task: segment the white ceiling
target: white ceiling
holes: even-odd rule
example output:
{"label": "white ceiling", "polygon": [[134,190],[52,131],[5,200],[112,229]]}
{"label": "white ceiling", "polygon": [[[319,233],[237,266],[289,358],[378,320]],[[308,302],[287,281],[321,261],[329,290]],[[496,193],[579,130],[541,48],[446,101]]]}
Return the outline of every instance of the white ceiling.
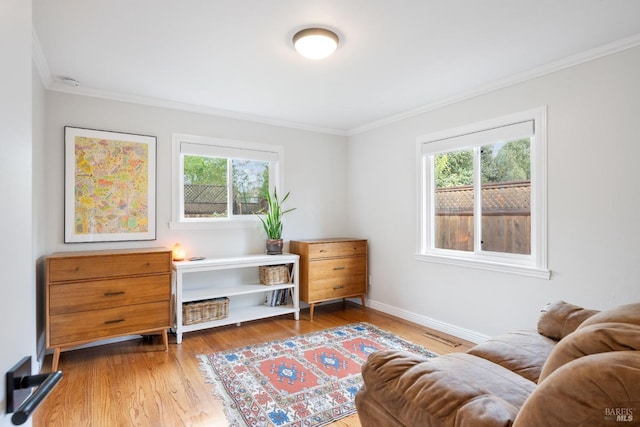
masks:
{"label": "white ceiling", "polygon": [[[187,109],[342,134],[350,134],[406,113],[592,58],[600,54],[640,45],[640,0],[171,0],[33,0],[34,41],[36,62],[47,88]],[[294,33],[308,26],[323,26],[335,31],[341,40],[336,54],[322,61],[307,60],[294,51],[291,40]],[[59,83],[60,76],[68,76],[81,82],[75,89]]]}

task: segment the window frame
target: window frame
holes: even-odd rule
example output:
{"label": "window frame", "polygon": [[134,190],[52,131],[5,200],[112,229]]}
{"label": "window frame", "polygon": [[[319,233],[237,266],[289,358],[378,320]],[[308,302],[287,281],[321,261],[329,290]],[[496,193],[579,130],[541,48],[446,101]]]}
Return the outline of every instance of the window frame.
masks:
{"label": "window frame", "polygon": [[[284,147],[279,145],[266,144],[237,140],[176,133],[172,133],[172,219],[169,224],[169,229],[199,229],[222,228],[245,228],[262,226],[257,214],[233,215],[233,210],[230,202],[233,192],[229,192],[227,200],[229,216],[222,218],[184,218],[184,164],[183,159],[185,154],[198,155],[191,153],[181,153],[181,147],[183,143],[203,146],[203,150],[219,150],[220,158],[233,159],[242,159],[229,154],[239,150],[248,153],[241,158],[247,160],[263,160],[263,156],[275,157],[275,160],[269,161],[269,189],[271,193],[275,188],[280,192],[284,185]],[[232,180],[228,169],[228,185]],[[252,158],[252,151],[256,158]]]}
{"label": "window frame", "polygon": [[[417,198],[419,202],[417,218],[417,247],[416,260],[489,270],[516,274],[545,279],[549,279],[551,274],[547,267],[547,149],[546,113],[548,109],[544,106],[526,111],[424,135],[417,138]],[[434,227],[435,209],[434,205],[435,183],[430,157],[438,153],[455,150],[478,147],[488,143],[479,141],[473,142],[473,134],[533,120],[534,131],[530,141],[531,159],[531,255],[525,255],[477,250],[478,245],[474,245],[475,250],[471,252],[434,248]],[[479,158],[474,162],[474,186],[480,187]],[[479,241],[481,233],[478,229],[474,236]],[[458,143],[452,142],[455,137],[463,141]],[[463,136],[472,136],[465,142]],[[477,210],[478,196],[474,203]]]}

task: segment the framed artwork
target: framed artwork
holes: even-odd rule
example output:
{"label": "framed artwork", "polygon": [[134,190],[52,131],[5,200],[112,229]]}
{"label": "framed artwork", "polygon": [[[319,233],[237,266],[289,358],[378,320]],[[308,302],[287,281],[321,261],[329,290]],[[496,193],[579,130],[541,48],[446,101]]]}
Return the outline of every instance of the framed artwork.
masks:
{"label": "framed artwork", "polygon": [[156,137],[65,126],[65,243],[146,240],[156,240]]}

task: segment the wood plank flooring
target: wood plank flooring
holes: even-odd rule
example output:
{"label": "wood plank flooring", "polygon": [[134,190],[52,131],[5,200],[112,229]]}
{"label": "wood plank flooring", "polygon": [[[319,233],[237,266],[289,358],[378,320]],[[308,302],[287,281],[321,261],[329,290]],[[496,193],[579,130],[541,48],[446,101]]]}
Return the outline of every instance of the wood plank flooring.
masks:
{"label": "wood plank flooring", "polygon": [[[468,349],[472,344],[427,328],[351,303],[338,303],[318,306],[311,323],[308,309],[301,312],[301,320],[295,321],[291,315],[247,323],[185,334],[181,345],[175,344],[175,336],[170,336],[169,352],[164,352],[160,337],[134,340],[62,353],[59,367],[64,373],[63,379],[33,415],[33,426],[38,427],[62,426],[66,427],[85,426],[99,427],[126,426],[227,426],[221,402],[214,397],[212,385],[205,383],[196,356],[311,332],[355,322],[367,322],[441,354]],[[357,414],[332,423],[332,427],[360,426]],[[48,355],[45,366],[49,369],[51,360]],[[460,344],[456,348],[446,339]]]}

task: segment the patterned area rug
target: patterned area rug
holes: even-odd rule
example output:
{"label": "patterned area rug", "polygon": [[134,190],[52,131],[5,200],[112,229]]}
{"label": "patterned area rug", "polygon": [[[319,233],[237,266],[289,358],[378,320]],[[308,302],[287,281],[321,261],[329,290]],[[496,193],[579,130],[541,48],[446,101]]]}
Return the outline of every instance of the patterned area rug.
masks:
{"label": "patterned area rug", "polygon": [[233,426],[321,426],[356,412],[354,398],[362,384],[361,367],[369,354],[375,350],[388,349],[405,350],[428,357],[436,356],[424,348],[366,323],[358,323],[266,343],[200,356],[201,366],[209,381],[215,384],[216,394],[223,399],[228,423]]}

